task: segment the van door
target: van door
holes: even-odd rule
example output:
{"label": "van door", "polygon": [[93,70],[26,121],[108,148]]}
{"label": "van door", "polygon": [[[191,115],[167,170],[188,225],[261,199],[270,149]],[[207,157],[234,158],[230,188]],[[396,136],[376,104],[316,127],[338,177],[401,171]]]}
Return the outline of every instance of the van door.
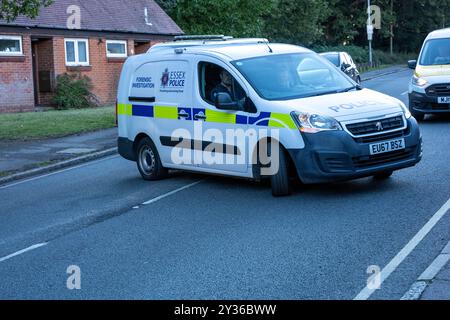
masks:
{"label": "van door", "polygon": [[[192,102],[192,89],[193,75],[192,68],[187,61],[172,60],[166,61],[151,62],[143,65],[136,71],[133,81],[144,83],[151,81],[154,88],[150,91],[154,92],[153,102],[149,100],[143,102],[139,102],[139,98],[133,105],[133,113],[142,113],[141,117],[146,117],[152,121],[144,122],[138,118],[134,120],[138,126],[140,132],[149,132],[153,141],[157,147],[163,166],[180,168],[193,166],[193,152],[190,147],[186,150],[183,150],[183,154],[188,155],[180,159],[179,152],[174,152],[175,147],[180,145],[183,140],[188,140],[193,133]],[[149,79],[150,74],[154,75]]]}
{"label": "van door", "polygon": [[[195,141],[201,140],[202,148],[196,147],[195,156],[196,163],[205,171],[213,172],[219,170],[225,172],[245,174],[249,172],[249,157],[248,153],[247,120],[248,116],[244,109],[244,102],[248,92],[239,76],[222,62],[213,58],[201,57],[196,62],[195,74],[196,78],[193,98],[196,104],[193,110]],[[236,111],[228,110],[218,110],[214,104],[214,95],[221,91],[228,91],[237,100],[241,100],[241,110]]]}

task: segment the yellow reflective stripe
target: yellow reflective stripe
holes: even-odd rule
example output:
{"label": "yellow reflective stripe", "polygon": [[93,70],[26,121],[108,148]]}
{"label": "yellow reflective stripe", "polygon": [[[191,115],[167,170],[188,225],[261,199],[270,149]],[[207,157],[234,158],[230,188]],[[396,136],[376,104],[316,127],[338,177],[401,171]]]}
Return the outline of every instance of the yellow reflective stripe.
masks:
{"label": "yellow reflective stripe", "polygon": [[123,115],[132,116],[132,105],[130,104],[118,104],[118,106],[117,111],[118,115]]}
{"label": "yellow reflective stripe", "polygon": [[178,119],[178,107],[168,106],[155,106],[154,109],[154,116],[155,118],[168,119]]}
{"label": "yellow reflective stripe", "polygon": [[206,118],[207,116],[206,122],[221,123],[235,124],[236,122],[236,114],[231,114],[223,112],[219,112],[214,110],[206,109],[205,112]]}
{"label": "yellow reflective stripe", "polygon": [[292,118],[291,115],[287,114],[271,113],[271,117],[269,121],[269,127],[283,128],[296,129],[297,129],[297,127]]}

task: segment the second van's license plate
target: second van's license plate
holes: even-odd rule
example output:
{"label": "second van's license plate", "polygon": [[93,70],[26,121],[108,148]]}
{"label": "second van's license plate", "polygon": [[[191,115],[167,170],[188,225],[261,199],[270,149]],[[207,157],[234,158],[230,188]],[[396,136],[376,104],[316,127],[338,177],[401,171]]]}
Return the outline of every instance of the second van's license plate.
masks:
{"label": "second van's license plate", "polygon": [[439,97],[438,99],[438,103],[441,104],[450,104],[450,96],[448,97]]}
{"label": "second van's license plate", "polygon": [[394,151],[398,150],[402,150],[405,149],[405,143],[404,139],[397,139],[399,140],[395,140],[389,141],[373,144],[370,145],[370,154],[373,155],[385,153]]}

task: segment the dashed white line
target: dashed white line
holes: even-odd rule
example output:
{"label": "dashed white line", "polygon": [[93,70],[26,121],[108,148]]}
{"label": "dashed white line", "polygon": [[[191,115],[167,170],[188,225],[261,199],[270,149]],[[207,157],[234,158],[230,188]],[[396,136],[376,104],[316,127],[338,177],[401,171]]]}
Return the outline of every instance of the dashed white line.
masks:
{"label": "dashed white line", "polygon": [[7,256],[0,258],[0,263],[10,259],[17,256],[25,253],[39,248],[47,245],[49,243],[39,243],[22,250],[16,252]]}
{"label": "dashed white line", "polygon": [[152,204],[158,201],[177,193],[195,186],[199,184],[205,180],[201,180],[196,182],[195,182],[172,191],[157,197],[143,203],[141,204],[145,206],[151,204]]}
{"label": "dashed white line", "polygon": [[[445,215],[450,209],[450,198],[432,217],[422,228],[409,242],[386,266],[382,269],[380,274],[381,278],[380,284],[382,284],[397,268],[409,255],[425,237],[433,228]],[[366,286],[353,300],[366,300],[370,298],[372,294],[377,290],[373,289],[370,289]]]}
{"label": "dashed white line", "polygon": [[401,94],[403,96],[409,93],[409,91],[406,91]]}

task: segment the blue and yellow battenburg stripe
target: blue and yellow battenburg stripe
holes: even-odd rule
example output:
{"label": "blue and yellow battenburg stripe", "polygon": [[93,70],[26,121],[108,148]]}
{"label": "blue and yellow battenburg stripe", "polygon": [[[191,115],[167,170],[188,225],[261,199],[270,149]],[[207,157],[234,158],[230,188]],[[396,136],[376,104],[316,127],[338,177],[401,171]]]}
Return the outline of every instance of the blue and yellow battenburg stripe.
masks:
{"label": "blue and yellow battenburg stripe", "polygon": [[[195,108],[155,105],[125,104],[118,104],[118,115],[145,117],[159,119],[179,120],[190,121],[196,121],[193,115],[202,114],[206,116],[205,122],[216,123],[251,125],[255,125],[264,127],[297,129],[298,128],[289,114],[262,112],[256,116],[249,116],[241,115],[201,108]],[[179,113],[184,113],[185,117],[181,117]]]}

